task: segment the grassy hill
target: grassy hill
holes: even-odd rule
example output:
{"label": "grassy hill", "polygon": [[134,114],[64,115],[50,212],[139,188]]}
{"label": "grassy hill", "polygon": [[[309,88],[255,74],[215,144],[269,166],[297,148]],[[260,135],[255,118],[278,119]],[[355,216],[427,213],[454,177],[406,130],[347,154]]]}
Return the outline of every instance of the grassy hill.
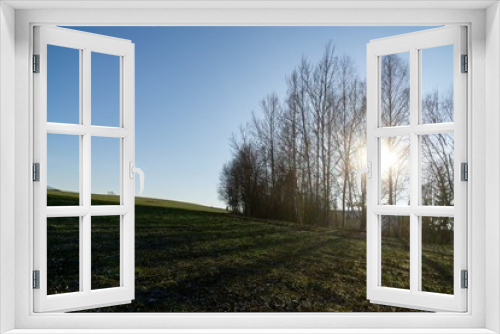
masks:
{"label": "grassy hill", "polygon": [[[364,312],[392,312],[409,310],[372,304],[366,300],[366,241],[362,232],[348,233],[284,222],[252,219],[214,211],[193,204],[149,199],[136,199],[136,295],[131,304],[97,309],[89,312]],[[49,292],[60,293],[78,290],[78,225],[78,218],[50,218],[48,224]],[[94,289],[119,285],[119,217],[92,217],[92,285]],[[407,259],[408,246],[396,239],[384,246],[384,252],[390,255],[390,259],[383,263],[385,286],[399,286],[408,279],[409,265]],[[453,267],[449,249],[432,247],[425,254],[434,254],[432,261],[423,261],[427,273],[425,285],[435,291],[445,292],[450,283],[448,269]],[[49,203],[56,205],[77,200],[74,195],[50,192],[48,196]],[[95,197],[100,204],[112,204],[99,197]]]}
{"label": "grassy hill", "polygon": [[[135,204],[140,205],[160,207],[189,210],[192,211],[196,211],[220,213],[226,213],[225,209],[200,205],[200,204],[171,200],[158,199],[143,197],[136,197]],[[53,205],[78,205],[79,199],[79,195],[78,193],[62,191],[55,189],[47,189],[48,201],[52,200]],[[92,193],[91,198],[92,205],[107,204],[115,204],[119,203],[119,195],[93,194]]]}

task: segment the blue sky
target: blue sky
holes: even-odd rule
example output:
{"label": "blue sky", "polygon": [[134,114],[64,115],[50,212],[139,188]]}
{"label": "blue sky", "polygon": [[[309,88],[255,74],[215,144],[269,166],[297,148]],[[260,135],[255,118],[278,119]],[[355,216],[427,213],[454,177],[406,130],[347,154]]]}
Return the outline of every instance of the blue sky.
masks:
{"label": "blue sky", "polygon": [[[360,77],[366,77],[366,44],[372,39],[427,29],[427,27],[70,27],[79,30],[127,39],[135,43],[136,61],[136,163],[147,175],[144,196],[194,202],[207,205],[226,207],[218,198],[217,187],[222,165],[230,159],[229,139],[239,126],[249,120],[252,111],[258,112],[259,102],[268,94],[274,92],[282,99],[286,91],[285,77],[298,65],[303,55],[313,63],[320,58],[327,43],[332,40],[338,54],[352,56]],[[78,51],[50,46],[48,58],[48,121],[78,123]],[[119,62],[117,57],[92,53],[92,125],[118,126],[119,82],[118,76]],[[73,153],[79,140],[58,140],[65,135],[50,135],[48,142],[48,184],[58,188],[77,191],[78,186],[78,154]],[[113,140],[98,138],[92,141],[92,191],[98,193],[119,192],[119,148]],[[424,56],[422,79],[425,86],[447,91],[452,83],[450,57],[451,46],[433,50],[434,56]]]}

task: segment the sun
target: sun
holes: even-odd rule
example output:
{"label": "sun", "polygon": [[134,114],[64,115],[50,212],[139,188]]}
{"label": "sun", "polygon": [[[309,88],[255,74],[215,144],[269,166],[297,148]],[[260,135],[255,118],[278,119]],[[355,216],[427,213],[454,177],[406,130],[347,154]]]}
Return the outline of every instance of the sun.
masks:
{"label": "sun", "polygon": [[398,147],[394,147],[394,145],[390,146],[385,143],[387,145],[382,145],[381,156],[381,174],[383,175],[387,175],[390,171],[395,169],[397,162],[398,164],[399,156],[397,148]]}

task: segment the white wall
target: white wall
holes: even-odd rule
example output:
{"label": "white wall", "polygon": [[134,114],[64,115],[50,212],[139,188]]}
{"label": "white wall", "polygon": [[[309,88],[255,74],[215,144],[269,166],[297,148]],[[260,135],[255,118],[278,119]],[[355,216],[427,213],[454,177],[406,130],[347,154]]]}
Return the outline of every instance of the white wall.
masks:
{"label": "white wall", "polygon": [[14,290],[15,283],[14,278],[15,271],[13,255],[15,251],[13,233],[14,235],[15,209],[14,201],[15,195],[15,184],[14,180],[15,166],[15,131],[15,107],[14,103],[15,91],[14,79],[15,61],[15,11],[9,6],[4,3],[0,3],[0,123],[0,270],[1,274],[0,279],[0,333],[14,328],[14,303],[15,299]]}
{"label": "white wall", "polygon": [[500,160],[500,118],[499,114],[500,100],[500,19],[499,4],[497,3],[487,8],[486,19],[486,60],[485,64],[486,70],[486,134],[487,142],[485,143],[486,161],[485,175],[487,175],[486,190],[486,216],[492,223],[486,225],[486,254],[497,254],[497,260],[495,264],[486,266],[486,328],[500,333],[499,313],[500,283],[500,249],[499,244],[500,226],[500,172],[499,168]]}

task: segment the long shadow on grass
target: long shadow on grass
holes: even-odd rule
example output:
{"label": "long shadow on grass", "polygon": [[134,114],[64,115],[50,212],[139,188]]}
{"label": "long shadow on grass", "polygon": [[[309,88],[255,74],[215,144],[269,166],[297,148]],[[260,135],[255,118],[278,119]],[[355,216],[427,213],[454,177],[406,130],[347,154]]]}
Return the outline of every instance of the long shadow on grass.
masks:
{"label": "long shadow on grass", "polygon": [[[296,274],[300,269],[296,266],[309,256],[313,257],[320,250],[328,245],[333,240],[323,240],[322,242],[296,248],[290,251],[286,249],[274,250],[278,245],[269,246],[270,251],[253,263],[231,263],[218,266],[217,271],[211,273],[201,268],[190,277],[176,281],[166,287],[160,278],[157,282],[149,281],[148,291],[138,291],[134,303],[137,307],[127,306],[120,307],[115,311],[131,311],[144,309],[160,311],[172,311],[176,312],[187,311],[229,311],[235,308],[245,309],[249,305],[258,310],[277,311],[297,311],[298,304],[285,303],[281,298],[288,298],[289,293],[279,296],[272,286],[286,288],[291,282],[279,280],[280,275]],[[304,295],[303,291],[298,293],[303,298],[310,298],[320,303],[326,300],[337,305],[345,304],[344,298],[330,289],[326,289],[316,282],[308,282],[308,294]],[[258,295],[253,295],[247,289],[253,287]],[[143,284],[143,277],[137,276],[139,286]],[[271,271],[280,273],[277,278],[270,275]],[[112,307],[101,311],[113,311]],[[251,295],[241,296],[242,293]],[[313,292],[317,299],[312,296]]]}
{"label": "long shadow on grass", "polygon": [[[259,282],[265,286],[271,284],[282,285],[281,281],[273,281],[271,271],[276,272],[295,274],[301,269],[296,266],[302,260],[317,253],[321,249],[329,244],[333,240],[326,240],[304,247],[297,247],[292,250],[283,249],[278,250],[276,245],[266,248],[270,249],[264,258],[254,259],[250,262],[246,261],[242,263],[231,263],[217,266],[216,272],[197,272],[192,276],[182,280],[178,280],[171,289],[162,291],[162,299],[165,298],[174,304],[196,304],[196,307],[206,307],[217,310],[220,302],[231,304],[231,296],[235,303],[239,299],[237,295],[228,295],[228,287],[242,282],[257,281],[249,284],[251,285]],[[314,289],[316,295],[328,296],[329,302],[339,305],[345,303],[344,298],[336,293],[317,284],[313,284],[309,287]],[[264,289],[261,294],[269,297],[269,292]],[[260,250],[260,244],[255,247]],[[157,296],[160,291],[156,290]]]}
{"label": "long shadow on grass", "polygon": [[[174,262],[181,259],[215,258],[237,253],[244,254],[253,249],[263,252],[279,243],[281,247],[286,246],[293,246],[304,238],[304,235],[299,235],[297,231],[284,226],[274,226],[270,224],[264,228],[260,227],[266,222],[255,223],[251,226],[235,223],[240,217],[229,216],[232,222],[228,222],[228,215],[224,215],[226,221],[216,225],[203,222],[190,222],[191,227],[176,224],[174,228],[177,232],[171,233],[172,226],[164,222],[160,233],[156,230],[151,231],[149,223],[145,229],[146,235],[137,230],[136,246],[138,255],[142,253],[148,254],[152,252],[165,252],[170,255],[169,262]],[[164,237],[158,240],[158,234],[162,233]],[[225,226],[225,230],[221,232],[221,226]],[[216,233],[207,233],[207,231],[216,231]],[[248,230],[240,231],[245,226]],[[155,222],[155,226],[161,225]],[[232,226],[228,230],[227,226]]]}
{"label": "long shadow on grass", "polygon": [[[207,259],[216,260],[220,258],[231,256],[238,256],[247,259],[249,259],[254,250],[260,253],[273,253],[273,251],[277,246],[272,240],[264,239],[265,240],[254,241],[251,243],[223,247],[213,248],[217,245],[207,245],[207,248],[191,249],[187,252],[180,251],[176,252],[169,252],[172,256],[169,260],[169,262],[174,262],[180,260],[198,260]],[[291,246],[290,249],[298,243],[298,237],[279,238],[279,246],[282,247]],[[307,256],[307,254],[301,254],[298,256],[302,257]],[[276,261],[270,260],[268,261],[273,263]],[[285,251],[290,255],[290,251]]]}
{"label": "long shadow on grass", "polygon": [[[317,229],[306,229],[302,225],[282,224],[215,213],[195,212],[178,209],[137,206],[136,211],[136,258],[136,298],[132,304],[101,309],[105,312],[210,312],[233,311],[319,311],[332,309],[349,310],[356,308],[373,310],[374,306],[368,305],[363,293],[358,293],[356,289],[364,290],[364,269],[353,272],[353,261],[364,256],[364,248],[360,242],[354,242]],[[232,244],[245,237],[245,242]],[[262,234],[263,226],[270,232]],[[312,232],[301,233],[304,229]],[[353,277],[359,272],[361,277]],[[158,240],[154,240],[155,232]]]}
{"label": "long shadow on grass", "polygon": [[[226,231],[219,233],[207,233],[205,228],[187,229],[185,228],[176,230],[177,228],[172,229],[172,225],[164,224],[162,227],[152,231],[150,226],[142,227],[136,226],[136,233],[142,237],[146,236],[152,238],[144,241],[146,249],[156,247],[159,245],[163,246],[174,247],[186,244],[197,244],[205,242],[209,242],[218,241],[222,242],[226,241],[228,242],[235,239],[252,238],[262,238],[282,234],[283,230],[270,231],[270,229],[246,230],[242,231],[238,226],[233,226],[240,230]],[[160,231],[166,235],[160,240],[154,240],[159,231]]]}
{"label": "long shadow on grass", "polygon": [[[276,241],[276,236],[280,235],[280,232],[268,233],[265,237],[251,239],[253,237],[242,234],[238,234],[230,237],[216,239],[208,237],[193,236],[193,233],[180,236],[176,235],[161,241],[137,242],[137,252],[164,251],[175,257],[171,260],[180,259],[191,259],[207,257],[218,257],[233,253],[239,253],[248,251],[257,247],[261,251],[274,246],[271,241]],[[292,244],[297,242],[298,236],[284,237],[278,239],[281,244]],[[230,241],[239,241],[234,243]]]}

